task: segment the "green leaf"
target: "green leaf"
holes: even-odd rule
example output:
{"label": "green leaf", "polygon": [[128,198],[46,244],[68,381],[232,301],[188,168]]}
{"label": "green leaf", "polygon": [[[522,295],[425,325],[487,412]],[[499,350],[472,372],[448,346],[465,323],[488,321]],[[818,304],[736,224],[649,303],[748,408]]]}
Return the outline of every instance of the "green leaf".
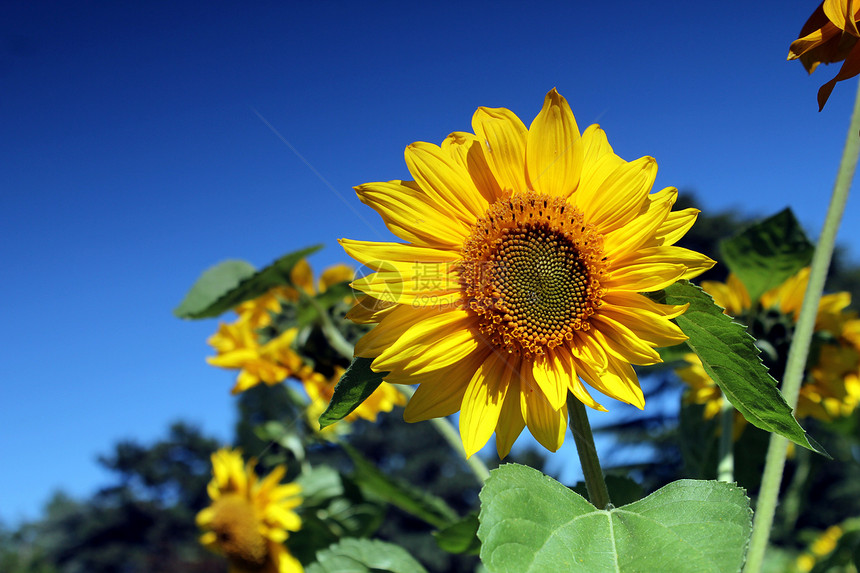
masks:
{"label": "green leaf", "polygon": [[799,223],[790,209],[787,208],[779,213],[744,230],[733,237],[719,243],[722,259],[731,271],[736,274],[746,287],[753,301],[757,301],[763,293],[777,286],[809,264],[814,252],[814,245],[808,240]]}
{"label": "green leaf", "polygon": [[478,513],[472,512],[460,520],[433,533],[438,546],[443,550],[449,553],[460,554],[478,554],[480,547],[480,541],[477,536],[477,531],[479,526]]}
{"label": "green leaf", "polygon": [[333,396],[327,408],[319,418],[320,427],[324,428],[344,418],[373,393],[381,383],[387,372],[378,373],[371,370],[370,365],[374,359],[355,357],[349,367],[340,379],[335,387]]}
{"label": "green leaf", "polygon": [[379,572],[402,573],[426,573],[426,569],[401,547],[393,544],[377,540],[361,539],[344,539],[326,549],[317,552],[317,562],[310,565],[306,568],[307,573],[374,573]]}
{"label": "green leaf", "polygon": [[285,255],[260,271],[254,272],[253,266],[243,261],[225,261],[205,271],[192,287],[178,307],[173,312],[176,317],[188,319],[198,319],[216,317],[234,308],[241,303],[261,296],[276,286],[291,284],[290,273],[297,262],[320,249],[322,245],[316,245]]}
{"label": "green leaf", "polygon": [[701,359],[706,372],[720,388],[723,394],[736,409],[752,424],[766,431],[776,433],[802,446],[827,456],[822,447],[810,439],[792,415],[790,408],[779,391],[776,382],[762,363],[754,339],[746,332],[746,328],[725,314],[701,288],[686,281],[680,281],[665,289],[661,302],[673,305],[691,304],[686,312],[674,320],[689,339],[685,342]]}
{"label": "green leaf", "polygon": [[295,481],[301,486],[303,500],[298,509],[302,520],[302,528],[297,532],[291,533],[286,542],[291,552],[296,558],[305,563],[314,560],[317,551],[324,549],[344,537],[367,537],[373,535],[378,529],[384,518],[385,506],[365,498],[360,489],[351,479],[340,474],[328,466],[317,466],[312,469],[303,471]]}
{"label": "green leaf", "polygon": [[174,315],[180,318],[199,318],[198,314],[202,312],[220,298],[236,287],[243,281],[254,274],[255,270],[254,266],[244,260],[226,260],[206,270],[194,284],[178,307],[173,310]]}
{"label": "green leaf", "polygon": [[414,486],[387,476],[378,469],[356,449],[344,443],[340,445],[351,458],[355,467],[353,478],[367,496],[392,504],[438,528],[444,527],[456,521],[457,515],[444,500]]}
{"label": "green leaf", "polygon": [[751,530],[751,510],[743,489],[725,482],[684,480],[671,483],[643,499],[619,508],[598,510],[582,497],[558,482],[529,467],[508,463],[491,472],[480,495],[482,501],[478,536],[482,542],[481,559],[490,572],[520,573],[554,571],[586,572],[603,571],[627,572],[658,571],[665,573],[694,571],[720,573],[741,570]]}

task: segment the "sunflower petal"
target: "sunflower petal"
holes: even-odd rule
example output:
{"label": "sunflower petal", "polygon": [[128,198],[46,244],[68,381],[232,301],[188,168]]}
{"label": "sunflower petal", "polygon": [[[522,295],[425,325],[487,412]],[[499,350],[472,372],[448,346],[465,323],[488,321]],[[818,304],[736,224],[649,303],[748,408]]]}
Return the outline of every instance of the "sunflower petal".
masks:
{"label": "sunflower petal", "polygon": [[479,344],[471,329],[476,319],[465,311],[454,310],[433,314],[409,327],[401,336],[375,359],[372,366],[375,371],[394,371],[415,374],[437,370],[461,360],[476,350]]}
{"label": "sunflower petal", "polygon": [[466,169],[471,177],[474,184],[485,200],[490,204],[502,196],[502,192],[487,162],[484,147],[475,135],[467,132],[453,132],[443,142],[441,146],[442,150],[450,155],[455,161]]}
{"label": "sunflower petal", "polygon": [[483,143],[486,160],[499,186],[503,191],[522,192],[527,190],[525,174],[525,154],[527,135],[527,129],[520,119],[512,112],[505,108],[492,108],[480,107],[472,117],[472,126],[476,137]]}
{"label": "sunflower petal", "polygon": [[487,200],[483,198],[475,186],[467,170],[439,147],[425,142],[416,142],[406,147],[405,158],[408,169],[422,189],[446,212],[458,217],[466,224],[471,224],[475,218],[483,215],[488,205]]}
{"label": "sunflower petal", "polygon": [[578,127],[573,114],[566,100],[553,88],[546,96],[543,107],[528,130],[526,150],[526,176],[528,188],[542,194],[566,197],[573,193],[579,182],[583,161],[583,147]]}
{"label": "sunflower petal", "polygon": [[492,353],[475,372],[466,390],[461,407],[460,424],[460,432],[467,458],[470,457],[485,445],[496,428],[504,401],[509,388],[512,370],[507,364],[505,357]]}
{"label": "sunflower petal", "polygon": [[378,212],[389,230],[402,239],[418,245],[439,248],[459,248],[470,231],[469,226],[457,218],[450,217],[431,201],[423,191],[412,186],[414,182],[398,181],[368,183],[354,188],[361,201]]}

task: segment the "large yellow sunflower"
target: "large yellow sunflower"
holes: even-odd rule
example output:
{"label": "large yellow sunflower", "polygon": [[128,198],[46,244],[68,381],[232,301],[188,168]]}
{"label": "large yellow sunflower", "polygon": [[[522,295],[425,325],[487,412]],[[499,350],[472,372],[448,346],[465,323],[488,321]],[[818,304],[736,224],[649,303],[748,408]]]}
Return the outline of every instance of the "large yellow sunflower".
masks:
{"label": "large yellow sunflower", "polygon": [[[460,432],[469,457],[486,443],[495,430],[498,454],[504,458],[525,425],[542,445],[554,452],[562,444],[566,427],[568,391],[591,408],[606,410],[591,397],[582,381],[609,396],[642,408],[645,401],[632,365],[661,362],[655,347],[673,345],[687,339],[671,320],[687,308],[657,304],[639,293],[657,291],[680,279],[694,277],[715,264],[708,257],[673,245],[695,222],[698,210],[671,211],[678,191],[671,187],[650,195],[658,166],[651,156],[628,162],[615,155],[599,125],[590,126],[582,135],[566,100],[553,89],[529,129],[507,108],[478,108],[472,119],[474,133],[454,132],[439,146],[419,141],[407,147],[404,158],[415,181],[372,182],[355,188],[360,199],[380,214],[390,230],[406,243],[387,243],[341,240],[346,251],[373,272],[352,284],[368,296],[350,315],[359,321],[379,324],[356,344],[356,356],[374,359],[371,366],[393,383],[420,384],[403,414],[408,422],[460,413]],[[385,302],[373,307],[374,298]]]}
{"label": "large yellow sunflower", "polygon": [[283,544],[291,531],[299,531],[302,522],[294,510],[301,502],[299,485],[293,484],[279,484],[285,473],[285,466],[279,466],[260,481],[253,468],[256,462],[253,458],[244,465],[240,451],[224,448],[212,454],[213,478],[206,488],[213,503],[198,513],[196,520],[198,525],[204,532],[200,539],[203,545],[228,559],[230,573],[300,573],[304,568],[288,551]]}

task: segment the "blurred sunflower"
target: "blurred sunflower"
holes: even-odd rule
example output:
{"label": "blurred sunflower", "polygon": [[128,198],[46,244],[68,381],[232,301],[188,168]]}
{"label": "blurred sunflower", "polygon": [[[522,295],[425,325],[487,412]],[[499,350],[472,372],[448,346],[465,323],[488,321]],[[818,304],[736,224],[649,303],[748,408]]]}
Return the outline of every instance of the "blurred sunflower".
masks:
{"label": "blurred sunflower", "polygon": [[[795,416],[799,419],[810,416],[826,421],[850,414],[860,401],[860,355],[857,346],[851,341],[856,321],[854,315],[845,311],[851,300],[848,292],[838,292],[821,296],[814,330],[822,341],[818,347],[818,353],[800,391]],[[810,270],[807,266],[778,286],[763,294],[755,308],[743,283],[731,273],[726,282],[703,281],[701,286],[727,314],[750,324],[758,345],[773,353],[771,361],[785,360],[776,349],[787,352],[792,330],[798,318],[809,277]],[[705,371],[699,358],[694,354],[684,355],[687,365],[674,371],[689,387],[683,399],[687,402],[705,405],[704,418],[711,419],[721,410],[723,398],[721,391]],[[743,417],[736,413],[735,434],[736,439],[745,425]]]}
{"label": "blurred sunflower", "polygon": [[825,0],[813,13],[802,28],[798,39],[791,43],[788,60],[799,59],[810,75],[820,63],[828,64],[845,60],[838,74],[819,89],[818,96],[819,110],[823,109],[837,82],[849,79],[860,74],[860,48],[857,44],[860,37],[857,24],[860,4],[855,5],[854,0]]}
{"label": "blurred sunflower", "polygon": [[[240,371],[231,393],[238,394],[261,383],[275,385],[290,377],[302,378],[311,375],[313,371],[293,349],[298,332],[295,327],[279,332],[272,325],[272,318],[282,312],[284,304],[298,302],[301,296],[298,290],[285,286],[278,286],[259,297],[242,303],[236,307],[237,320],[232,323],[220,323],[217,332],[206,341],[216,350],[216,356],[208,357],[207,362],[213,366]],[[354,275],[352,267],[341,264],[326,268],[315,285],[311,267],[303,258],[291,270],[291,281],[296,287],[309,296],[324,291],[332,285],[352,279]],[[264,328],[275,332],[264,335]]]}
{"label": "blurred sunflower", "polygon": [[356,344],[356,356],[374,359],[371,367],[391,383],[420,384],[403,414],[408,422],[460,413],[460,432],[468,457],[481,448],[495,431],[498,454],[503,458],[526,425],[541,445],[554,452],[561,445],[566,428],[568,391],[589,407],[606,410],[590,396],[580,379],[606,395],[642,408],[645,400],[631,364],[653,364],[661,361],[655,347],[673,345],[687,339],[671,320],[687,308],[657,304],[639,293],[658,291],[680,279],[695,277],[715,263],[699,253],[672,246],[694,224],[698,210],[671,211],[678,192],[672,187],[650,195],[658,166],[651,156],[628,162],[615,155],[599,125],[590,126],[582,135],[566,100],[553,89],[529,129],[507,108],[478,108],[471,123],[475,133],[454,132],[439,146],[419,141],[407,147],[404,158],[415,181],[372,182],[355,188],[360,199],[380,214],[390,230],[407,243],[381,243],[342,239],[345,251],[373,272],[351,284],[368,296],[349,314],[358,321],[379,323]]}
{"label": "blurred sunflower", "polygon": [[200,539],[204,546],[226,557],[230,573],[293,573],[303,571],[303,567],[288,551],[283,544],[290,533],[300,530],[301,521],[294,510],[301,502],[299,485],[293,484],[279,484],[286,471],[284,466],[278,466],[267,476],[260,481],[253,468],[256,461],[252,458],[244,465],[240,451],[224,448],[212,454],[213,478],[207,488],[212,504],[198,513],[195,521],[204,532]]}

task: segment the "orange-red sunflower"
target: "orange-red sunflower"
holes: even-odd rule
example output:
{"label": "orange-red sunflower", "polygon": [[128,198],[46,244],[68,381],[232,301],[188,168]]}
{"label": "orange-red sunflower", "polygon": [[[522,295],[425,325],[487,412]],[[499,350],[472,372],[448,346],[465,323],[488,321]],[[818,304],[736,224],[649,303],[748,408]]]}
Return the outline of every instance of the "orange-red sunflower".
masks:
{"label": "orange-red sunflower", "polygon": [[[592,125],[581,135],[567,101],[553,89],[529,129],[507,108],[478,108],[471,123],[475,133],[454,132],[439,146],[419,141],[407,147],[404,158],[415,181],[372,182],[355,188],[360,199],[380,214],[390,230],[406,243],[387,243],[341,240],[346,251],[374,273],[353,282],[353,287],[369,295],[349,315],[359,322],[379,322],[356,346],[356,356],[373,358],[372,367],[392,383],[420,384],[403,414],[408,422],[460,413],[460,431],[468,456],[484,446],[495,430],[498,453],[504,458],[525,425],[540,443],[553,452],[562,444],[566,427],[568,391],[591,408],[605,410],[591,397],[582,381],[609,396],[642,408],[645,401],[632,365],[661,362],[655,347],[673,345],[687,339],[671,320],[687,308],[657,304],[639,293],[657,291],[680,279],[694,277],[715,264],[709,257],[673,245],[695,222],[698,210],[670,211],[678,193],[673,187],[650,195],[658,166],[651,156],[628,162],[615,155],[599,125]],[[368,304],[376,298],[386,302],[378,307]]]}
{"label": "orange-red sunflower", "polygon": [[837,76],[820,87],[818,94],[819,110],[823,109],[837,82],[852,78],[860,74],[860,47],[857,42],[860,38],[857,23],[860,12],[860,0],[825,0],[813,13],[801,29],[800,37],[791,44],[788,60],[799,59],[807,71],[811,74],[821,62],[827,64],[845,60]]}

